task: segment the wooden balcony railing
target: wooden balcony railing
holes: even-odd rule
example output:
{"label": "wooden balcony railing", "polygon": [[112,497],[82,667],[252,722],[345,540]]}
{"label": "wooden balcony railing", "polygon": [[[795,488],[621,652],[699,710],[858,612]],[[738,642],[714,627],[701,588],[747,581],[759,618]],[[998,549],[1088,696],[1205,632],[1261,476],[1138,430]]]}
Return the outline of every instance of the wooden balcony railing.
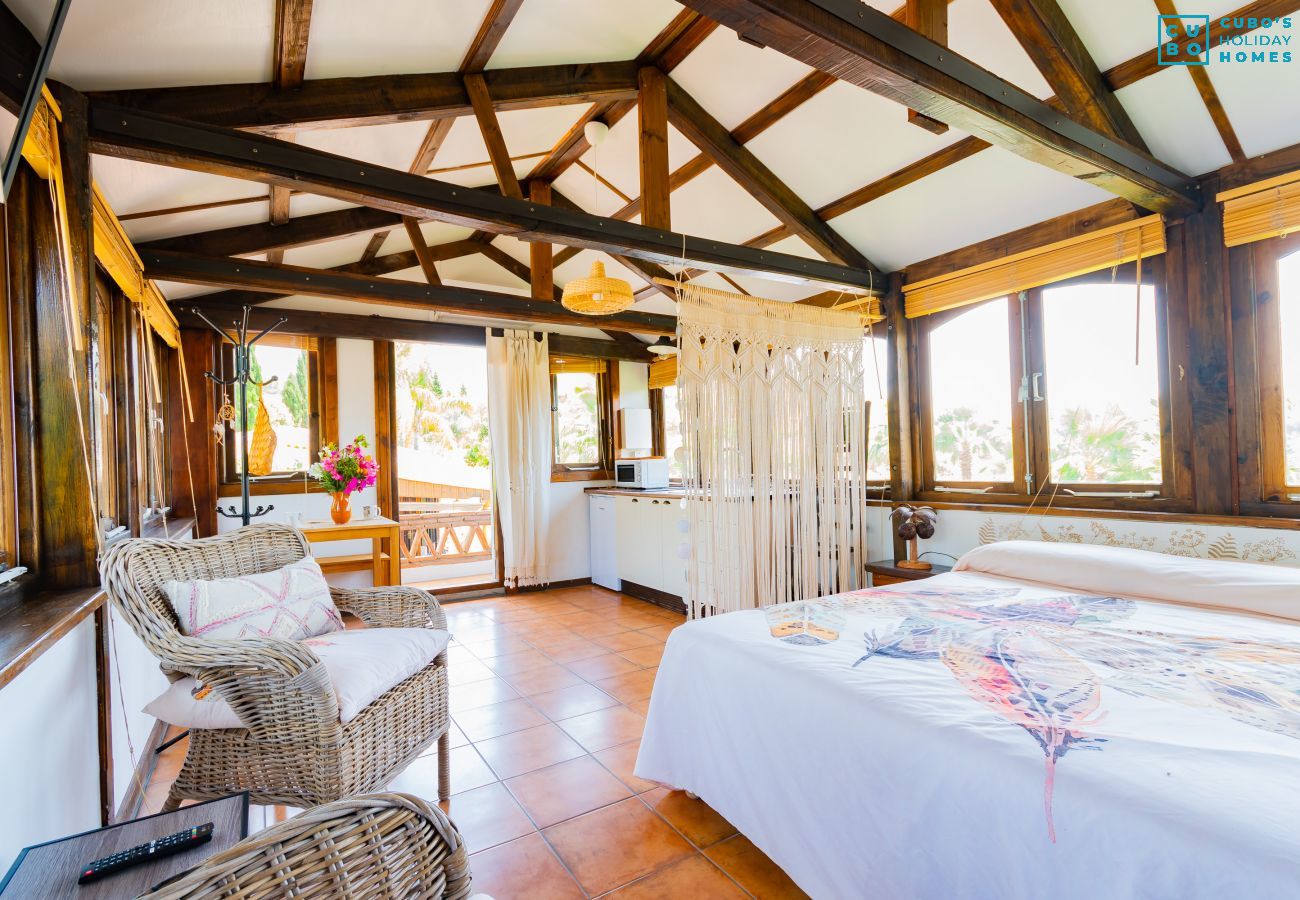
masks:
{"label": "wooden balcony railing", "polygon": [[459,503],[421,503],[403,502],[398,516],[401,528],[401,565],[408,568],[422,566],[468,562],[493,558],[493,522],[491,509],[472,508],[473,504]]}

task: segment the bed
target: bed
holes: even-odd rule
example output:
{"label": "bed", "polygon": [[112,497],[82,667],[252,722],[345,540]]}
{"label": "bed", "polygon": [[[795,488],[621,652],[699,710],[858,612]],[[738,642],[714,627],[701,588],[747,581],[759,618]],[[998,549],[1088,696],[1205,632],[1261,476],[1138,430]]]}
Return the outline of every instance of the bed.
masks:
{"label": "bed", "polygon": [[1257,564],[1186,559],[1120,548],[1004,541],[963,556],[952,573],[916,582],[695,621],[673,631],[660,664],[635,774],[698,795],[729,820],[815,898],[1135,898],[1300,898],[1300,571]]}

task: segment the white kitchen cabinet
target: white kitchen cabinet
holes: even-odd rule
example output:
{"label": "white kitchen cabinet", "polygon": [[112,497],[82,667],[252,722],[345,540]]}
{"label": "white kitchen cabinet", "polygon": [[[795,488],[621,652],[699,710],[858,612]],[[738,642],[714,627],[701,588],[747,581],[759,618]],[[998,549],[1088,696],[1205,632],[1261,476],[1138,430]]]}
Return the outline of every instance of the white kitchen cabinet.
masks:
{"label": "white kitchen cabinet", "polygon": [[689,535],[680,530],[678,521],[687,518],[687,511],[681,501],[673,500],[661,501],[659,516],[660,520],[663,569],[661,590],[684,599],[687,591],[687,561],[679,556],[679,547],[689,539]]}
{"label": "white kitchen cabinet", "polygon": [[[678,522],[686,515],[679,500],[640,496],[620,495],[612,498],[615,511],[615,552],[617,573],[619,580],[684,598],[686,591],[686,563],[678,557],[678,547],[688,537],[679,530]],[[593,513],[592,526],[592,540],[595,547],[599,526]]]}
{"label": "white kitchen cabinet", "polygon": [[590,564],[593,583],[613,590],[621,590],[621,584],[618,574],[617,518],[614,497],[603,495],[591,495],[589,499],[590,519]]}

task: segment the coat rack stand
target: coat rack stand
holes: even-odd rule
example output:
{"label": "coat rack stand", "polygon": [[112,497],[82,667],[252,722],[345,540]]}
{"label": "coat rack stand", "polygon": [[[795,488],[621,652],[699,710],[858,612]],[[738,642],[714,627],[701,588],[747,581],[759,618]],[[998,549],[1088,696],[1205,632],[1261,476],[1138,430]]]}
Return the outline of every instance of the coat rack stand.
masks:
{"label": "coat rack stand", "polygon": [[[246,305],[242,309],[242,318],[235,325],[235,331],[230,333],[210,320],[202,311],[195,309],[190,310],[220,335],[223,340],[233,346],[234,370],[232,378],[222,378],[210,370],[204,373],[209,380],[224,387],[234,386],[237,399],[240,428],[239,456],[242,509],[237,509],[233,504],[224,509],[219,505],[215,512],[224,517],[241,519],[243,525],[249,525],[252,518],[262,516],[275,509],[273,504],[250,509],[250,478],[248,468],[248,419],[247,392],[250,381],[251,352],[257,342],[289,320],[283,317],[250,339],[248,335],[248,325],[251,307]],[[265,381],[254,383],[260,388],[275,381],[275,375]]]}

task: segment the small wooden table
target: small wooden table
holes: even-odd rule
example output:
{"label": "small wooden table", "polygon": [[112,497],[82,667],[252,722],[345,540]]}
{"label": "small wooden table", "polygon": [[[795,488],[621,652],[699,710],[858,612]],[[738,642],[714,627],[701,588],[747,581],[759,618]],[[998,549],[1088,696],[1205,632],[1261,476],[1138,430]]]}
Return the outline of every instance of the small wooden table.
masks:
{"label": "small wooden table", "polygon": [[919,580],[951,571],[951,566],[935,564],[928,570],[901,568],[892,559],[871,562],[867,564],[866,571],[872,575],[872,585],[877,587],[901,582]]}
{"label": "small wooden table", "polygon": [[[247,836],[249,798],[246,792],[188,806],[172,812],[158,814],[24,848],[0,885],[0,896],[25,900],[90,900],[133,897],[176,875],[187,871],[214,854],[227,850]],[[214,822],[213,838],[206,843],[159,860],[140,864],[82,886],[77,881],[86,863],[207,822]]]}
{"label": "small wooden table", "polygon": [[[343,525],[336,524],[331,520],[310,520],[302,522],[299,527],[306,538],[313,544],[334,541],[368,539],[372,541],[371,568],[374,586],[392,586],[401,584],[400,560],[400,523],[391,519],[376,516],[368,519],[355,519]],[[352,557],[318,557],[318,561],[326,571],[330,571],[330,560],[343,560],[352,561]]]}

